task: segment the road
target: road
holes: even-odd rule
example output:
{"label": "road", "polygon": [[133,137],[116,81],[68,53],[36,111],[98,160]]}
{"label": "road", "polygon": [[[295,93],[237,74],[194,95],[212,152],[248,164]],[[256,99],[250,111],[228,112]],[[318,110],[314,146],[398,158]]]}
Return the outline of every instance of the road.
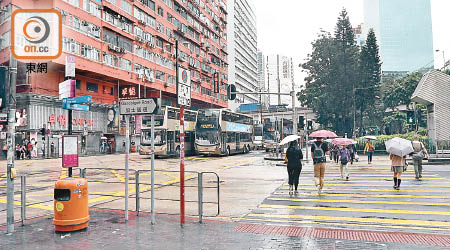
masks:
{"label": "road", "polygon": [[[313,184],[312,163],[305,163],[300,179],[299,193],[293,196],[288,193],[286,168],[277,162],[263,160],[264,152],[251,152],[250,154],[225,157],[188,157],[186,161],[186,171],[215,172],[220,176],[220,215],[216,216],[217,204],[205,204],[205,215],[219,220],[277,226],[293,226],[356,230],[371,230],[387,232],[432,233],[450,235],[450,176],[448,166],[424,166],[423,181],[415,181],[412,165],[402,177],[401,191],[393,190],[392,174],[387,156],[376,156],[372,165],[368,165],[365,159],[350,166],[350,181],[341,180],[337,164],[328,162],[324,192],[319,196]],[[124,196],[124,170],[124,155],[106,155],[80,158],[81,165],[87,169],[87,178],[89,182],[89,203],[91,207],[118,209],[124,209],[124,199],[120,197],[112,197],[107,195]],[[52,199],[53,192],[52,187],[55,180],[66,175],[66,171],[60,169],[60,159],[17,161],[19,173],[31,174],[38,171],[44,172],[37,176],[29,176],[27,186],[29,190],[27,197],[29,203]],[[179,212],[179,203],[168,199],[179,199],[179,177],[177,172],[179,165],[179,159],[157,159],[155,180],[157,184],[156,195],[156,212],[174,214]],[[214,202],[217,198],[216,180],[213,175],[205,176],[205,201]],[[150,166],[148,157],[132,154],[130,160],[130,169],[148,170]],[[52,201],[36,205],[29,205],[27,209],[28,217],[45,213],[52,213]],[[150,211],[149,186],[141,184],[141,211]],[[197,172],[186,172],[187,186],[195,186],[197,182]],[[197,188],[187,187],[186,200],[196,202]],[[135,210],[135,184],[130,184],[130,209]],[[188,215],[197,215],[197,204],[189,201],[186,205]],[[149,183],[150,173],[145,171],[140,173],[140,181]],[[5,209],[4,176],[1,183],[3,192],[0,202],[1,209]],[[130,171],[130,182],[134,183],[134,172]],[[1,219],[5,222],[5,214],[2,210]],[[15,219],[20,218],[19,208]],[[15,200],[20,201],[18,193]]]}

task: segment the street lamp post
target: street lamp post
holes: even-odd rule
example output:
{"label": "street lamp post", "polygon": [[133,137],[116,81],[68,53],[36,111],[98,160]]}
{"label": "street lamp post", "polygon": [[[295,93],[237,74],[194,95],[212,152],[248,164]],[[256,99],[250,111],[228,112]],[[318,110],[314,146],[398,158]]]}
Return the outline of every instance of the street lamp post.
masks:
{"label": "street lamp post", "polygon": [[434,51],[438,52],[442,52],[443,58],[443,65],[442,69],[445,70],[446,68],[445,52],[443,49],[442,51],[438,49]]}

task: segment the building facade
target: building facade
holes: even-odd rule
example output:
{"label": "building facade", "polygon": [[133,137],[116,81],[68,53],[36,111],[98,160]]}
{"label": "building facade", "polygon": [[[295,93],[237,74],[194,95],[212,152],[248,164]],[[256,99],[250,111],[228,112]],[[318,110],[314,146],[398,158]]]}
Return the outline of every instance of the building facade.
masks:
{"label": "building facade", "polygon": [[[237,92],[254,92],[258,90],[257,66],[257,43],[256,20],[254,8],[248,0],[232,0],[228,2],[228,38],[229,58],[228,56],[229,66],[228,71],[230,84],[235,84]],[[229,101],[229,107],[236,111],[240,104],[245,103],[259,103],[259,96],[255,94],[246,94],[244,95],[237,95],[236,99],[232,101]]]}
{"label": "building facade", "polygon": [[[280,55],[268,55],[266,58],[266,63],[268,82],[268,92],[273,93],[289,93],[294,89],[299,92],[299,86],[295,86],[294,78],[293,61],[291,57]],[[275,95],[271,94],[269,97],[269,105],[285,105],[288,107],[292,107],[292,97],[288,95]]]}
{"label": "building facade", "polygon": [[[67,133],[67,122],[73,122],[75,133],[87,134],[84,139],[94,145],[102,145],[96,140],[107,139],[112,152],[122,150],[123,118],[116,112],[121,91],[133,90],[134,98],[161,97],[163,105],[176,106],[176,98],[175,41],[178,40],[178,66],[191,71],[191,109],[215,107],[227,107],[226,88],[228,83],[227,26],[227,11],[226,0],[211,1],[207,0],[82,0],[5,0],[0,2],[1,11],[0,20],[0,63],[6,66],[10,64],[11,13],[17,9],[56,9],[62,14],[63,53],[59,58],[35,63],[46,63],[46,70],[30,70],[28,62],[18,60],[17,91],[17,106],[27,114],[26,124],[18,127],[18,132],[28,139],[44,126],[51,131],[50,138]],[[74,56],[76,60],[76,96],[91,95],[93,102],[90,112],[75,113],[73,121],[67,121],[67,111],[60,108],[62,103],[58,100],[58,85],[65,80],[65,64],[66,56]],[[213,78],[215,71],[220,75],[220,93],[214,93]],[[138,136],[140,118],[137,116],[132,118],[135,128],[132,133]],[[4,132],[6,126],[1,126]]]}
{"label": "building facade", "polygon": [[384,77],[392,77],[396,75],[403,75],[409,72],[413,71],[430,69],[434,67],[432,25],[430,0],[364,0],[364,37],[366,37],[370,28],[374,29],[377,38],[380,46],[380,55],[382,63],[382,71]]}

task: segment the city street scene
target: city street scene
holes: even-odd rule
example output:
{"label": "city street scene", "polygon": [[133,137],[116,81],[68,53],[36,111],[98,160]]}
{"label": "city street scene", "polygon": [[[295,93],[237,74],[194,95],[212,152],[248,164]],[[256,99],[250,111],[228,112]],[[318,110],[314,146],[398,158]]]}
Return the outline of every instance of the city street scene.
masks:
{"label": "city street scene", "polygon": [[330,0],[305,1],[229,0],[0,0],[0,249],[346,249],[450,249],[450,65],[449,0]]}

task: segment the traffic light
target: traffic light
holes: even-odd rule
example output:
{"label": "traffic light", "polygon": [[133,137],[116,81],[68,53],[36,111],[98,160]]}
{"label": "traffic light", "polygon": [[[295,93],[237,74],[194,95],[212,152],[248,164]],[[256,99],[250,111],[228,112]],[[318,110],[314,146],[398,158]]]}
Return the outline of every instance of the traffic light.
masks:
{"label": "traffic light", "polygon": [[417,117],[418,123],[419,125],[423,123],[423,113],[422,109],[418,109],[417,112]]}
{"label": "traffic light", "polygon": [[220,73],[216,72],[214,74],[214,93],[219,93],[219,83],[220,81],[219,74]]}
{"label": "traffic light", "polygon": [[304,116],[299,116],[298,119],[298,123],[300,128],[303,128],[304,126]]}
{"label": "traffic light", "polygon": [[308,130],[312,130],[312,121],[307,121],[307,126]]}
{"label": "traffic light", "polygon": [[415,124],[415,120],[414,111],[407,111],[407,123],[410,124]]}
{"label": "traffic light", "polygon": [[232,100],[236,99],[236,94],[232,92],[236,92],[236,86],[233,84],[229,84],[227,88],[227,94],[228,100]]}
{"label": "traffic light", "polygon": [[45,136],[46,132],[46,129],[45,128],[41,128],[40,131],[41,135],[44,136]]}

